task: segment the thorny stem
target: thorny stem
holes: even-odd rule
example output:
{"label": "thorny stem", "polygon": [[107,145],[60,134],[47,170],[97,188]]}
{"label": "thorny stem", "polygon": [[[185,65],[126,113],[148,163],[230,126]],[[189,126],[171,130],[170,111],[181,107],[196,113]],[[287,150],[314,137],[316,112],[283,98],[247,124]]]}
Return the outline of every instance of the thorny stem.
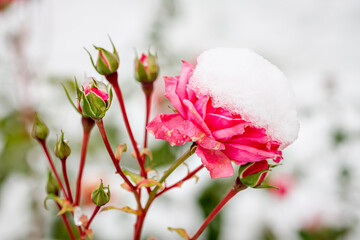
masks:
{"label": "thorny stem", "polygon": [[96,121],[96,122],[106,148],[113,163],[115,167],[118,174],[120,174],[120,175],[126,183],[128,185],[135,196],[139,208],[141,209],[141,205],[139,196],[136,188],[129,180],[123,172],[120,167],[119,163],[115,157],[108,140],[102,120],[98,120],[100,121]]}
{"label": "thorny stem", "polygon": [[137,144],[133,135],[128,119],[123,99],[121,91],[118,82],[118,75],[116,71],[115,73],[108,75],[105,76],[106,78],[113,87],[114,91],[117,96],[122,113],[124,122],[133,147],[136,155],[136,158],[140,167],[141,175],[142,177],[146,178],[146,173]]}
{"label": "thorny stem", "polygon": [[40,141],[39,141],[42,146],[48,160],[52,170],[55,176],[62,191],[66,199],[69,200],[69,198],[65,190],[61,180],[54,165],[47,148],[46,144],[44,140]]}
{"label": "thorny stem", "polygon": [[[65,214],[62,214],[61,216],[64,223],[69,234],[71,239],[74,240],[75,240],[75,237],[70,225],[67,219]],[[61,210],[61,206],[57,203],[56,204],[59,210]]]}
{"label": "thorny stem", "polygon": [[101,207],[102,206],[96,206],[91,217],[88,222],[86,226],[85,225],[85,229],[88,229],[95,216],[99,211]]}
{"label": "thorny stem", "polygon": [[64,178],[65,183],[66,185],[67,191],[69,198],[70,203],[73,203],[73,200],[70,186],[67,174],[66,163],[66,158],[61,160],[62,166],[62,170]]}
{"label": "thorny stem", "polygon": [[218,204],[215,208],[208,216],[204,221],[203,223],[194,235],[194,236],[189,239],[191,240],[195,240],[198,238],[208,225],[215,217],[221,210],[226,204],[229,200],[233,198],[237,193],[247,188],[247,186],[242,183],[241,182],[239,178],[237,178],[233,187],[232,188],[227,194]]}
{"label": "thorny stem", "polygon": [[[134,240],[139,240],[141,236],[142,227],[147,213],[153,201],[156,197],[156,194],[160,187],[156,186],[150,193],[148,200],[145,207],[142,212],[137,218],[136,225],[135,223],[134,230]],[[182,155],[178,160],[173,163],[167,171],[166,170],[164,174],[162,177],[159,182],[163,183],[171,173],[187,159],[195,152],[197,145],[194,143],[187,152]]]}
{"label": "thorny stem", "polygon": [[91,130],[94,125],[94,121],[90,118],[82,117],[83,133],[83,137],[81,151],[80,162],[78,175],[76,187],[75,206],[79,205],[81,196],[81,184],[82,176],[86,158],[87,148]]}
{"label": "thorny stem", "polygon": [[168,187],[166,187],[161,191],[158,193],[157,193],[156,197],[158,197],[169,190],[175,187],[180,187],[182,183],[183,183],[192,177],[205,166],[201,165],[200,166],[196,168],[196,169],[191,172],[187,173],[189,174],[179,181]]}

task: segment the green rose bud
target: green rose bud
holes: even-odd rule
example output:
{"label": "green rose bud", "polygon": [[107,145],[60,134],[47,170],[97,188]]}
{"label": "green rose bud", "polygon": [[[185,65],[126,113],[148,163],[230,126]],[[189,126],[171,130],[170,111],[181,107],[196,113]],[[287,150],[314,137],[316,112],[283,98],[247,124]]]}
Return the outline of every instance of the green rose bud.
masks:
{"label": "green rose bud", "polygon": [[39,119],[37,113],[35,113],[34,122],[32,130],[32,137],[38,140],[39,141],[43,141],[47,138],[49,131],[49,130],[45,124]]}
{"label": "green rose bud", "polygon": [[95,65],[94,62],[90,53],[88,51],[93,66],[99,74],[106,76],[116,72],[119,66],[120,61],[118,53],[111,39],[110,40],[113,48],[113,52],[108,51],[103,48],[98,47],[94,45],[94,47],[98,52],[98,57],[96,63]]}
{"label": "green rose bud", "polygon": [[152,55],[149,51],[148,55],[144,54],[141,55],[140,59],[136,56],[135,63],[135,76],[136,80],[142,83],[146,83],[153,82],[157,79],[159,72],[160,69],[158,64],[157,57],[156,55]]}
{"label": "green rose bud", "polygon": [[60,139],[57,138],[56,145],[54,151],[55,155],[61,160],[66,160],[66,158],[70,155],[71,151],[70,147],[64,139],[64,133],[61,131]]}
{"label": "green rose bud", "polygon": [[110,191],[109,186],[107,187],[103,187],[103,184],[101,179],[101,183],[99,187],[100,188],[95,189],[92,193],[91,195],[91,199],[94,204],[98,206],[102,206],[109,202],[110,198]]}
{"label": "green rose bud", "polygon": [[59,196],[60,187],[57,181],[52,175],[51,171],[49,169],[48,174],[48,180],[46,186],[46,192],[49,194],[54,194],[55,196]]}
{"label": "green rose bud", "polygon": [[266,188],[270,186],[265,185],[264,180],[270,170],[270,166],[266,160],[262,161],[254,162],[250,163],[240,166],[239,171],[239,178],[242,183],[249,187],[256,188]]}

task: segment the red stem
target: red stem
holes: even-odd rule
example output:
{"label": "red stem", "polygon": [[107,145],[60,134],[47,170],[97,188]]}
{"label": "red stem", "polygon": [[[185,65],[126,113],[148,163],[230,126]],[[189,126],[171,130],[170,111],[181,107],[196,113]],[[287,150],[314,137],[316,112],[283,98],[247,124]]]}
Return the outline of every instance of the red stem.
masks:
{"label": "red stem", "polygon": [[[147,131],[146,127],[148,124],[150,115],[151,107],[151,100],[153,88],[153,84],[152,82],[150,83],[142,83],[142,87],[145,94],[146,104],[146,111],[145,128],[144,137],[143,148],[146,148],[147,146]],[[146,157],[146,155],[144,158],[145,161]],[[145,165],[145,162],[144,163]]]}
{"label": "red stem", "polygon": [[106,148],[113,163],[116,169],[117,173],[121,174],[120,175],[126,183],[131,189],[134,194],[140,208],[141,206],[140,201],[136,188],[129,180],[120,168],[119,163],[116,159],[114,154],[109,143],[102,120],[98,121],[96,121],[96,122]]}
{"label": "red stem", "polygon": [[133,135],[128,119],[121,91],[118,82],[118,75],[116,71],[115,73],[105,76],[106,78],[110,83],[112,85],[119,102],[123,117],[124,122],[129,136],[135,152],[136,156],[136,158],[140,167],[141,172],[141,176],[146,177],[146,172],[144,168],[138,147]]}
{"label": "red stem", "polygon": [[[70,225],[67,219],[65,214],[62,214],[61,216],[64,223],[66,227],[71,239],[74,240],[75,240],[75,237]],[[57,205],[59,210],[61,210],[61,206],[57,203],[55,204]]]}
{"label": "red stem", "polygon": [[[83,127],[83,136],[81,152],[79,170],[78,175],[76,188],[75,205],[79,205],[81,196],[81,184],[82,176],[86,158],[87,148],[91,130],[93,125],[94,125],[94,121],[91,119],[82,117]],[[89,126],[90,124],[90,128]]]}
{"label": "red stem", "polygon": [[64,188],[61,180],[54,165],[49,153],[47,149],[47,147],[45,141],[40,141],[40,143],[42,146],[48,160],[52,170],[55,176],[62,191],[66,199],[69,200],[69,198]]}
{"label": "red stem", "polygon": [[238,192],[247,188],[248,187],[244,185],[240,182],[239,178],[237,178],[235,183],[231,190],[230,190],[227,194],[218,204],[215,208],[208,216],[204,221],[203,223],[194,235],[194,236],[189,239],[192,240],[196,240],[202,233],[208,225],[215,217],[221,210],[226,204],[229,200],[233,198]]}
{"label": "red stem", "polygon": [[[140,240],[143,224],[148,211],[152,203],[156,198],[157,196],[156,194],[159,189],[158,185],[149,193],[149,198],[141,214],[137,216],[137,219],[134,230],[134,240]],[[173,163],[168,170],[164,172],[164,174],[160,180],[160,183],[163,183],[171,173],[187,159],[195,152],[196,146],[194,143],[187,152],[183,154],[180,158]]]}
{"label": "red stem", "polygon": [[101,207],[100,206],[96,206],[91,217],[88,222],[86,226],[85,225],[85,229],[88,229],[95,216],[99,211]]}
{"label": "red stem", "polygon": [[142,227],[143,225],[146,214],[146,213],[143,214],[137,217],[137,220],[135,224],[134,238],[132,239],[136,240],[140,240]]}
{"label": "red stem", "polygon": [[155,196],[158,197],[169,190],[175,187],[179,187],[182,183],[186,181],[192,177],[205,166],[201,165],[200,166],[191,172],[189,172],[187,176],[182,179],[174,184],[168,187],[166,187]]}
{"label": "red stem", "polygon": [[62,166],[62,170],[64,178],[65,184],[66,184],[67,192],[69,197],[70,203],[73,203],[73,200],[70,186],[67,174],[66,165],[66,158],[61,160]]}

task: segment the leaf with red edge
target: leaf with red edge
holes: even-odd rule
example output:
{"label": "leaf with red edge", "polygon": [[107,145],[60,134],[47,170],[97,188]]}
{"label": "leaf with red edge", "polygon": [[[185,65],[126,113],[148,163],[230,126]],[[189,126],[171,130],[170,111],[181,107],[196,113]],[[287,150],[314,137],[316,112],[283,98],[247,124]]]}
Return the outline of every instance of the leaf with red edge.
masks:
{"label": "leaf with red edge", "polygon": [[57,215],[61,215],[67,212],[73,212],[75,208],[68,200],[60,198],[53,194],[49,194],[45,199],[44,202],[44,206],[47,210],[47,208],[46,204],[47,200],[52,199],[56,202],[61,206],[61,210],[59,211]]}
{"label": "leaf with red edge", "polygon": [[190,238],[190,237],[186,231],[185,229],[181,228],[174,228],[168,227],[168,230],[173,231],[174,231],[180,236],[185,239],[189,240]]}
{"label": "leaf with red edge", "polygon": [[122,154],[122,153],[127,151],[127,146],[125,143],[123,144],[118,145],[117,149],[116,150],[115,157],[117,161],[120,161]]}
{"label": "leaf with red edge", "polygon": [[153,159],[153,156],[151,150],[147,148],[144,148],[142,152],[142,155],[145,155],[149,157],[150,161],[154,160]]}
{"label": "leaf with red edge", "polygon": [[131,213],[137,215],[141,215],[141,211],[137,210],[135,210],[127,206],[120,208],[112,206],[109,206],[102,208],[101,212],[102,211],[113,210],[117,210],[122,211],[127,213]]}
{"label": "leaf with red edge", "polygon": [[148,179],[146,179],[139,182],[136,187],[138,189],[142,187],[148,187],[157,186],[161,189],[163,188],[162,184],[154,179],[150,178]]}
{"label": "leaf with red edge", "polygon": [[89,219],[88,218],[84,213],[82,216],[81,214],[80,220],[82,224],[82,226],[86,226],[88,222]]}
{"label": "leaf with red edge", "polygon": [[130,192],[132,192],[132,190],[130,186],[125,182],[121,184],[121,187],[126,190]]}

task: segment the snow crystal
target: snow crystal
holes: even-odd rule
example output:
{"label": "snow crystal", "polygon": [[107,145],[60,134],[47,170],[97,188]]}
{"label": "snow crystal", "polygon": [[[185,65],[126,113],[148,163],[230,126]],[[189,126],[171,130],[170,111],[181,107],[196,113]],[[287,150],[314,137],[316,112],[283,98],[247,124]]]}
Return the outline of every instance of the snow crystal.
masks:
{"label": "snow crystal", "polygon": [[287,79],[279,69],[261,56],[252,51],[247,49],[215,48],[203,52],[197,59],[197,65],[189,82],[189,86],[197,92],[208,95],[212,98],[214,107],[221,107],[226,109],[233,113],[240,114],[243,119],[251,122],[257,127],[265,128],[272,139],[281,142],[281,149],[292,143],[297,137],[299,129],[299,123],[296,115],[294,94]]}

